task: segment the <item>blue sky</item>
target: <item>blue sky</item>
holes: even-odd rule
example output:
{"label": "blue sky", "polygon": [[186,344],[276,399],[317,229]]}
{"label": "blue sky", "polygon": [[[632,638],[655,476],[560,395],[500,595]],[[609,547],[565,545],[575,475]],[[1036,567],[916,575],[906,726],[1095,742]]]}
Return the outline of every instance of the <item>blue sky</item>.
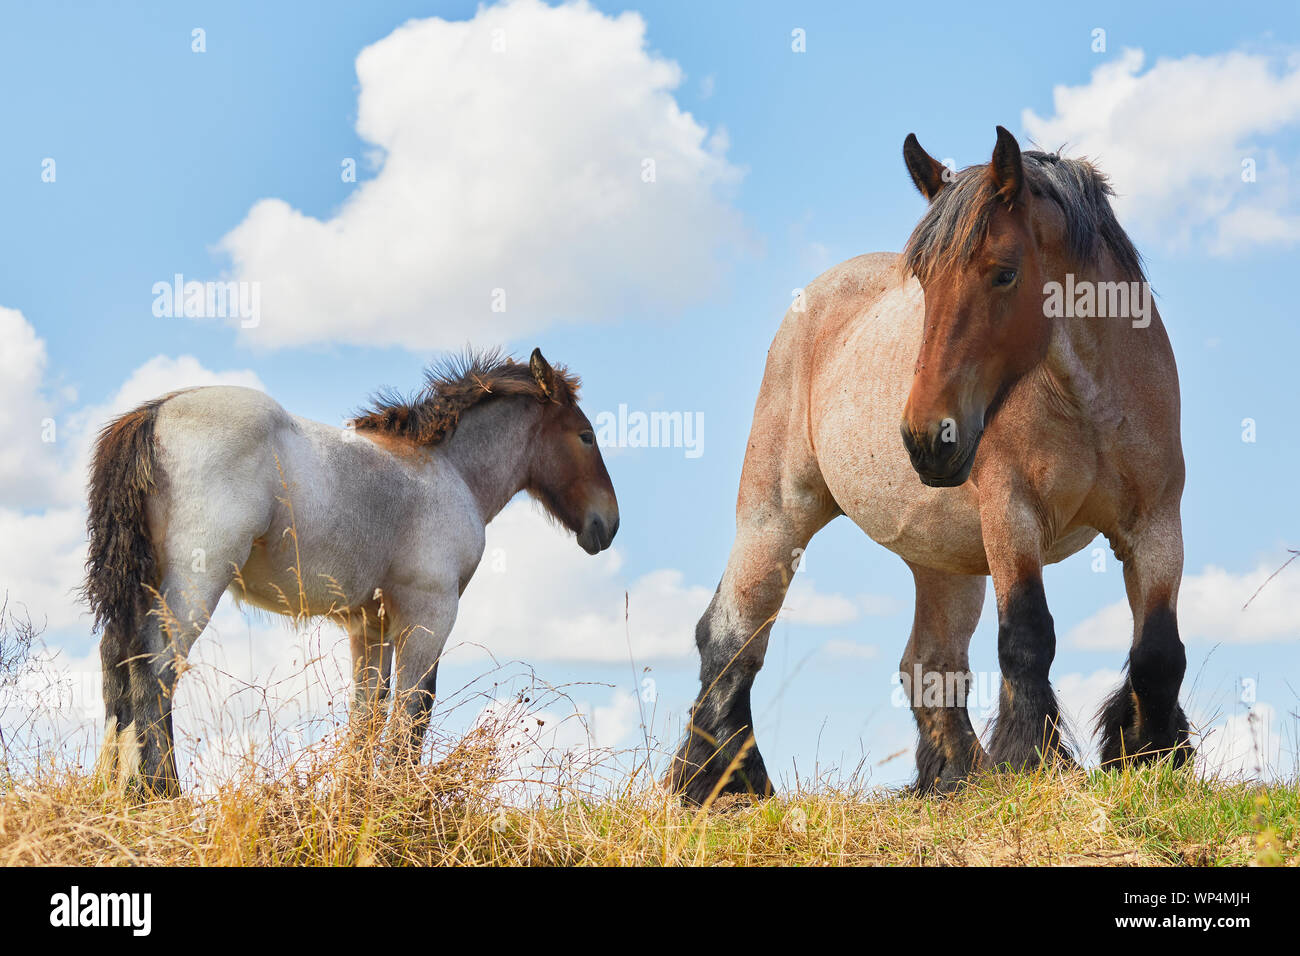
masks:
{"label": "blue sky", "polygon": [[[611,449],[606,454],[623,513],[616,554],[589,560],[557,533],[547,540],[570,577],[556,586],[544,549],[532,568],[512,567],[507,587],[471,585],[468,640],[505,647],[552,683],[593,682],[578,695],[589,708],[615,708],[633,686],[627,657],[533,644],[492,615],[495,602],[552,590],[553,642],[565,642],[565,615],[581,616],[623,589],[645,596],[628,627],[645,627],[663,740],[670,741],[697,686],[691,627],[725,565],[742,454],[768,345],[795,290],[827,267],[862,252],[899,249],[924,208],[901,163],[901,141],[911,131],[935,157],[985,163],[1000,123],[1022,138],[1060,133],[1069,153],[1090,152],[1115,179],[1121,217],[1143,253],[1180,366],[1188,479],[1183,506],[1187,574],[1198,626],[1188,637],[1192,710],[1238,753],[1248,707],[1239,681],[1253,678],[1270,761],[1293,767],[1300,672],[1300,561],[1280,574],[1248,612],[1235,611],[1297,542],[1294,358],[1300,351],[1293,283],[1300,226],[1300,31],[1292,4],[1034,7],[994,19],[982,6],[604,3],[548,37],[554,63],[595,63],[577,98],[546,103],[547,76],[534,77],[548,119],[494,112],[486,99],[465,117],[420,85],[428,55],[391,44],[375,55],[375,85],[358,81],[357,55],[413,19],[473,20],[474,3],[355,4],[31,5],[8,10],[0,44],[0,68],[13,94],[2,101],[0,307],[18,312],[42,346],[12,347],[4,368],[23,367],[7,428],[28,458],[0,480],[4,521],[52,544],[2,564],[12,596],[55,621],[47,640],[77,662],[94,647],[87,626],[45,609],[75,563],[71,496],[35,486],[34,474],[69,474],[89,418],[141,385],[199,373],[257,381],[294,413],[337,423],[378,387],[414,388],[424,365],[446,347],[503,345],[520,354],[536,345],[583,376],[589,415],[618,407],[703,414],[703,455],[688,459],[680,449]],[[808,550],[805,613],[778,622],[754,698],[760,745],[775,774],[870,761],[873,782],[900,783],[912,773],[911,755],[874,765],[910,743],[911,715],[890,703],[890,680],[910,628],[911,580],[901,562],[840,518]],[[368,231],[344,250],[379,249],[372,284],[302,260],[330,242],[316,233],[263,260],[259,236],[296,213],[326,222],[407,156],[424,159],[459,192],[500,190],[512,200],[492,213],[544,267],[576,284],[503,319],[471,306],[438,270],[386,271],[404,248],[449,247],[468,272],[494,266],[451,207],[419,201],[440,188],[418,162],[403,167],[420,222],[373,213]],[[1099,700],[1125,655],[1101,637],[1124,588],[1113,557],[1099,574],[1087,549],[1046,575],[1059,646],[1054,673],[1068,701]],[[589,153],[599,168],[612,130],[667,154],[664,206],[635,206],[615,228],[591,213],[598,263],[566,228],[562,193],[588,116],[604,118]],[[155,317],[151,287],[159,281],[242,275],[273,283],[283,266],[322,286],[265,322],[294,334],[272,342],[215,320]],[[323,316],[340,290],[377,295],[401,335],[347,332],[356,315]],[[358,131],[359,93],[374,89],[376,128],[395,128],[386,159]],[[628,10],[642,19],[645,39],[619,68],[614,17]],[[971,650],[976,671],[996,668],[992,599]],[[704,140],[683,144],[663,117],[666,102],[688,114]],[[40,446],[25,442],[47,416],[69,436]],[[613,108],[624,83],[651,82],[633,108]],[[443,670],[444,687],[473,678],[476,659]],[[689,264],[679,284],[654,270],[676,254]],[[653,84],[647,64],[677,64],[677,82]],[[624,720],[600,742],[626,746],[636,736]],[[502,146],[482,165],[472,160],[475,141]],[[528,76],[483,74],[508,93]],[[358,183],[342,181],[340,162],[357,159]],[[266,198],[286,203],[256,219],[249,211]],[[1241,182],[1240,160],[1255,159],[1257,180]],[[805,31],[806,52],[792,51],[792,30]],[[627,647],[618,615],[608,641]],[[193,29],[204,30],[205,53],[191,50]],[[55,160],[55,182],[41,180],[46,158]],[[389,63],[411,71],[386,82]],[[1058,87],[1093,93],[1061,100]]]}

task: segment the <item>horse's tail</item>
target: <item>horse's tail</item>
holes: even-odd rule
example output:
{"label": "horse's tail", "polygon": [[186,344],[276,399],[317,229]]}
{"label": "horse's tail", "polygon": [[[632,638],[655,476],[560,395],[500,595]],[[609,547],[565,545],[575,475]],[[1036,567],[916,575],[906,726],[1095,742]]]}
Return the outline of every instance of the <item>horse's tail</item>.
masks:
{"label": "horse's tail", "polygon": [[105,667],[106,688],[111,677],[109,670],[122,664],[130,655],[151,604],[150,590],[159,587],[159,565],[147,524],[146,500],[156,492],[159,475],[155,438],[155,425],[159,408],[171,395],[152,400],[109,422],[100,432],[95,443],[90,472],[88,529],[89,545],[83,592],[94,615],[94,629],[102,629],[101,658]]}

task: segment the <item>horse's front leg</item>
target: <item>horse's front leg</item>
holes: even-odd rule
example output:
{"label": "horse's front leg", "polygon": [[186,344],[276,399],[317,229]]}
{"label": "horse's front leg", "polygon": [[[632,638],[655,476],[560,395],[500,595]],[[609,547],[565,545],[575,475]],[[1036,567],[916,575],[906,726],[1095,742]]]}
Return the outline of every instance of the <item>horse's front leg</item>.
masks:
{"label": "horse's front leg", "polygon": [[456,617],[459,596],[457,588],[427,588],[396,593],[394,605],[402,610],[389,625],[395,635],[395,648],[391,683],[394,695],[392,737],[393,756],[399,761],[413,763],[419,760],[435,698],[438,663]]}
{"label": "horse's front leg", "polygon": [[918,729],[916,793],[945,793],[955,790],[973,772],[988,761],[968,714],[967,697],[970,688],[969,643],[981,615],[987,583],[984,577],[944,573],[909,563],[916,585],[914,625],[899,668]]}
{"label": "horse's front leg", "polygon": [[1183,551],[1178,499],[1176,495],[1146,520],[1139,533],[1126,538],[1128,551],[1122,555],[1126,589],[1134,620],[1133,640],[1125,680],[1104,705],[1099,715],[1102,763],[1115,766],[1125,762],[1147,762],[1168,754],[1178,766],[1191,756],[1188,721],[1177,699],[1186,666],[1186,654],[1178,632],[1176,607],[1183,562]]}
{"label": "horse's front leg", "polygon": [[998,656],[1002,678],[997,719],[989,748],[989,759],[995,768],[1008,765],[1014,770],[1029,769],[1054,756],[1073,761],[1061,740],[1060,709],[1048,678],[1055,651],[1054,623],[1047,604],[1042,579],[1044,529],[1038,516],[1042,513],[1025,494],[1009,489],[1001,492],[995,485],[988,493],[981,487],[981,519],[986,553],[996,594],[999,619]]}

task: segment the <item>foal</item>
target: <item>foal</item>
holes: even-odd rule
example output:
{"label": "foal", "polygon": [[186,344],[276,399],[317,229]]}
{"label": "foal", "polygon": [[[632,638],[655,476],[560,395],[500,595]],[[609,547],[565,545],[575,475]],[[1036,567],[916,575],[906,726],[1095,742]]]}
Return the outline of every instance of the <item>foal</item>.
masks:
{"label": "foal", "polygon": [[469,356],[431,371],[425,389],[411,402],[385,396],[344,430],[294,416],[256,390],[226,387],[195,388],[157,398],[107,424],[97,440],[91,471],[86,593],[101,636],[106,733],[97,768],[107,779],[135,780],[163,796],[178,793],[171,702],[183,662],[227,588],[243,602],[296,618],[332,616],[349,630],[355,683],[353,715],[364,722],[382,705],[391,686],[411,734],[403,746],[418,757],[434,695],[438,661],[455,619],[459,599],[483,555],[486,525],[520,490],[530,492],[593,555],[609,546],[620,524],[615,494],[589,422],[576,403],[578,380],[534,351],[528,366],[494,354]]}
{"label": "foal", "polygon": [[[717,592],[695,631],[701,655],[701,690],[668,781],[692,801],[729,791],[767,793],[771,785],[753,738],[750,692],[798,557],[817,530],[842,514],[909,564],[916,586],[915,622],[900,665],[919,729],[917,786],[922,792],[951,790],[981,765],[1027,767],[1066,752],[1059,731],[1059,709],[1048,679],[1056,641],[1040,572],[1104,534],[1121,563],[1135,626],[1127,674],[1100,714],[1103,762],[1189,756],[1188,723],[1177,701],[1186,661],[1175,618],[1183,558],[1180,511],[1184,466],[1180,440],[1178,378],[1168,337],[1149,296],[1137,253],[1111,211],[1107,179],[1091,164],[1039,152],[1022,154],[1013,136],[1000,126],[991,162],[951,175],[909,135],[903,151],[907,167],[930,206],[902,253],[859,256],[822,274],[788,313],[768,354],[740,482],[735,541]],[[996,593],[1002,682],[997,722],[985,754],[961,696],[935,701],[911,683],[919,671],[943,687],[969,683],[968,647],[991,575]],[[1081,298],[1062,309],[1062,291],[1078,289]]]}

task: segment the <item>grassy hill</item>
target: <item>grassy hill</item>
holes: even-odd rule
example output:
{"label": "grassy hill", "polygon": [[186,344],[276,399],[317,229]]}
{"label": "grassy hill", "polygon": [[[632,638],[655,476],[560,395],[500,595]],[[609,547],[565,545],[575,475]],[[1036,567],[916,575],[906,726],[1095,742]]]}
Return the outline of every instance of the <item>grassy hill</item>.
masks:
{"label": "grassy hill", "polygon": [[761,803],[725,799],[706,809],[686,809],[635,774],[622,794],[598,796],[560,790],[544,793],[530,810],[507,806],[494,799],[493,742],[470,738],[438,764],[395,774],[364,769],[357,758],[318,751],[274,780],[252,772],[212,793],[141,803],[98,785],[80,769],[47,768],[4,783],[0,799],[0,865],[537,865],[1191,865],[1195,866],[1296,865],[1300,862],[1300,789],[1294,783],[1262,786],[1202,780],[1188,769],[986,776],[951,798],[921,799],[897,793],[829,789],[783,794]]}

